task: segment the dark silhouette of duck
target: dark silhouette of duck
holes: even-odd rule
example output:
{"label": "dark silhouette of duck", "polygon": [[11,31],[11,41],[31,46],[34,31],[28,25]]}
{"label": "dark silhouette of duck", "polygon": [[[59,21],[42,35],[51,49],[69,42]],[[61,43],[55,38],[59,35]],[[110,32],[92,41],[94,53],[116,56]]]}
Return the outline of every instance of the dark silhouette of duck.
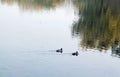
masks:
{"label": "dark silhouette of duck", "polygon": [[62,49],[57,49],[56,52],[61,53],[63,53],[63,49],[61,48]]}
{"label": "dark silhouette of duck", "polygon": [[76,52],[72,53],[73,56],[78,56],[79,54],[77,50]]}

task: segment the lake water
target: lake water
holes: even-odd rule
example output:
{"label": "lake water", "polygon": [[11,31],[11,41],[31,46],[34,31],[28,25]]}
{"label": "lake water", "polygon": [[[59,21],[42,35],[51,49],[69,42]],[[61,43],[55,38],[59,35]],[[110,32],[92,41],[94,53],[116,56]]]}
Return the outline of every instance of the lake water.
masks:
{"label": "lake water", "polygon": [[[102,3],[97,5],[93,0],[92,1],[86,0],[87,1],[81,0],[42,0],[0,0],[0,77],[120,77],[120,72],[119,74],[120,69],[119,65],[120,65],[119,53],[112,55],[111,46],[114,44],[113,41],[119,41],[120,15],[118,7],[119,7],[119,1],[117,0],[114,1],[110,0],[109,2],[106,0],[102,6]],[[72,52],[79,51],[79,56],[72,56]],[[60,48],[63,48],[63,53],[57,53],[56,50]],[[104,8],[101,11],[100,7]],[[109,22],[109,25],[107,23],[105,22]],[[79,24],[84,24],[80,26]],[[85,11],[85,7],[87,8]],[[96,28],[96,24],[98,24],[97,26]],[[115,5],[113,4],[118,3]],[[81,23],[82,22],[79,21],[84,21]],[[109,17],[109,21],[108,20]]]}

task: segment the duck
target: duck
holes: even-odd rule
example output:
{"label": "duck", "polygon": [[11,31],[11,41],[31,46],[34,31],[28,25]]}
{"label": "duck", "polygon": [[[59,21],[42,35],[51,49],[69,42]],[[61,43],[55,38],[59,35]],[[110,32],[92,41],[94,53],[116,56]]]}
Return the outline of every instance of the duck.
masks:
{"label": "duck", "polygon": [[63,49],[61,48],[59,49],[57,49],[56,52],[61,53],[63,52]]}
{"label": "duck", "polygon": [[79,54],[77,50],[76,52],[72,53],[73,56],[78,56]]}

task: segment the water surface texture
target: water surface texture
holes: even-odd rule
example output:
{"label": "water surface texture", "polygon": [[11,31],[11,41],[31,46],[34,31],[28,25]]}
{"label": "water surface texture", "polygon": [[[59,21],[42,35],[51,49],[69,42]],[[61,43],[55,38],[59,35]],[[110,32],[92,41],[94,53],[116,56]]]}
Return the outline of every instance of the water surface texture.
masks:
{"label": "water surface texture", "polygon": [[[120,4],[120,0],[0,0],[0,77],[120,77],[120,66],[119,68],[120,62],[120,42],[119,44],[120,38],[120,8],[119,10]],[[63,47],[63,53],[57,53],[56,50]],[[78,51],[79,51],[79,56],[72,56],[72,53]]]}

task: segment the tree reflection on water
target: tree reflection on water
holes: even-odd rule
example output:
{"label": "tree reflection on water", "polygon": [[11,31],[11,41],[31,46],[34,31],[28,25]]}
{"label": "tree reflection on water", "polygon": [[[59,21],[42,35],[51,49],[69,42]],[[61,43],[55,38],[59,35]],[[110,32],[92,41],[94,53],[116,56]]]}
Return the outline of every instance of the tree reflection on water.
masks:
{"label": "tree reflection on water", "polygon": [[120,1],[118,0],[91,0],[93,1],[89,0],[82,0],[77,2],[76,2],[78,6],[78,3],[79,2],[85,4],[85,5],[81,7],[79,4],[78,9],[79,7],[79,18],[77,22],[73,23],[72,31],[72,35],[75,37],[80,37],[78,36],[82,37],[82,40],[80,44],[84,47],[91,48],[96,48],[100,50],[104,49],[106,50],[110,48],[114,43],[116,41],[120,41],[120,11],[119,9],[120,5],[119,6]]}
{"label": "tree reflection on water", "polygon": [[10,5],[16,3],[17,3],[22,10],[37,10],[38,11],[44,9],[52,9],[58,6],[63,4],[65,1],[66,0],[0,0],[1,3],[3,3],[1,4],[6,3]]}

